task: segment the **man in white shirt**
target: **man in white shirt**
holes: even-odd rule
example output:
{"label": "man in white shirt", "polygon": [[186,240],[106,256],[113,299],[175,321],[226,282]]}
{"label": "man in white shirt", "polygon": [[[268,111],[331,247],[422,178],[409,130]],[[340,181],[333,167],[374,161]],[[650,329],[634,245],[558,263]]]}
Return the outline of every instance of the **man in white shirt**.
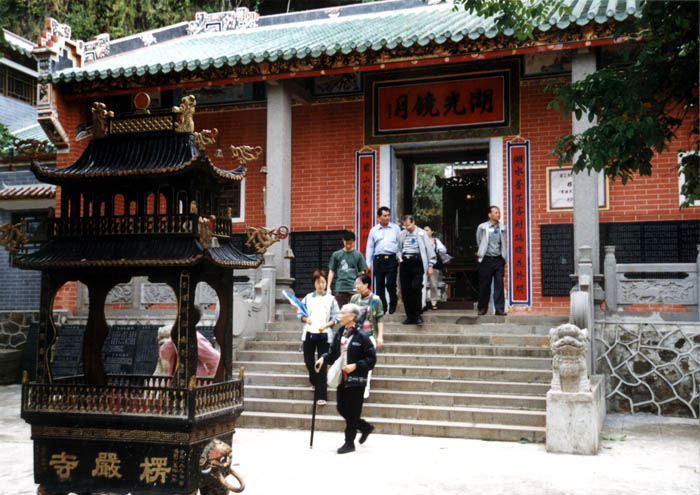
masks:
{"label": "man in white shirt", "polygon": [[505,315],[504,280],[504,269],[507,257],[505,229],[500,222],[500,209],[496,206],[490,206],[488,216],[489,220],[479,225],[477,229],[478,258],[479,262],[478,268],[479,284],[478,314],[483,316],[487,312],[490,296],[492,280],[494,288],[493,293],[495,313],[499,315]]}
{"label": "man in white shirt", "polygon": [[403,324],[422,324],[422,292],[424,275],[431,276],[436,257],[433,244],[422,229],[416,226],[414,217],[406,214],[401,221],[405,229],[398,235],[401,290],[407,317]]}
{"label": "man in white shirt", "polygon": [[[384,308],[388,308],[388,313],[392,314],[396,311],[397,299],[396,281],[398,264],[397,260],[398,248],[398,237],[400,230],[397,225],[390,222],[391,214],[389,208],[383,206],[378,209],[377,214],[379,223],[370,230],[368,237],[366,251],[366,262],[373,273],[375,292],[380,298]],[[390,300],[388,306],[385,293],[388,289]]]}

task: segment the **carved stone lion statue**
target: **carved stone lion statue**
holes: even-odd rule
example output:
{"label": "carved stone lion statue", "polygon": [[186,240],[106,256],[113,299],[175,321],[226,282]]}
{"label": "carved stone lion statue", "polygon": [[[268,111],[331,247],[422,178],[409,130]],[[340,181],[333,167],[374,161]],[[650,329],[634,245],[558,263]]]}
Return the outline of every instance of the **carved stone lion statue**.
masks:
{"label": "carved stone lion statue", "polygon": [[[228,495],[229,492],[240,493],[245,489],[245,484],[243,480],[231,467],[231,456],[232,450],[231,446],[218,439],[214,439],[206,445],[199,459],[200,472],[204,475],[200,484],[200,491],[201,495]],[[239,487],[232,486],[227,480],[228,475],[232,475],[239,483]]]}
{"label": "carved stone lion statue", "polygon": [[550,330],[549,334],[550,340],[550,346],[553,356],[553,376],[551,386],[552,391],[572,393],[589,392],[591,388],[588,376],[587,359],[589,336],[587,329],[581,329],[571,324],[564,324]]}

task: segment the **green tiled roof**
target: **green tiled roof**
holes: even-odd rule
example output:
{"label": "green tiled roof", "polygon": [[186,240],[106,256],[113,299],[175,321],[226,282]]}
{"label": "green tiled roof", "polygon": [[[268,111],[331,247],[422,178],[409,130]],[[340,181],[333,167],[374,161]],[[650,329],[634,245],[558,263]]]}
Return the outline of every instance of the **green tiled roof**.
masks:
{"label": "green tiled roof", "polygon": [[[13,132],[13,136],[20,140],[35,139],[39,141],[49,141],[48,150],[51,153],[55,152],[56,150],[53,144],[49,140],[41,126],[37,123],[23,129]],[[13,147],[11,144],[7,149],[8,153]]]}
{"label": "green tiled roof", "polygon": [[[451,3],[414,8],[262,27],[246,30],[188,36],[97,61],[83,68],[63,70],[47,76],[53,82],[64,82],[139,76],[151,74],[200,70],[275,61],[281,59],[316,57],[323,55],[348,54],[399,47],[423,46],[431,42],[439,44],[495,37],[498,33],[492,18],[486,19],[468,13],[461,9],[453,11]],[[548,31],[554,27],[564,30],[573,25],[582,26],[593,22],[601,24],[613,19],[617,21],[640,15],[642,0],[562,0],[571,8],[571,14],[551,17],[548,22],[537,26],[540,31]],[[507,37],[513,33],[503,32]]]}
{"label": "green tiled roof", "polygon": [[0,33],[9,47],[13,50],[18,52],[26,57],[33,58],[32,49],[33,43],[9,31],[2,29],[2,33]]}

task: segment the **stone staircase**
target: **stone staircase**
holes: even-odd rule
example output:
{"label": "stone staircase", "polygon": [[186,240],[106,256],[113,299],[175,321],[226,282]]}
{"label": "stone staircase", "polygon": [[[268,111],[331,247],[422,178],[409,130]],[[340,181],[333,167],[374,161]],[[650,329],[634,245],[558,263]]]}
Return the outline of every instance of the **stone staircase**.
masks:
{"label": "stone staircase", "polygon": [[[397,313],[385,319],[385,345],[378,353],[378,359],[372,378],[371,395],[364,403],[363,416],[382,433],[495,440],[543,442],[545,433],[545,398],[551,379],[551,357],[548,345],[548,329],[564,322],[566,317],[530,316],[475,316],[474,312],[441,310],[426,313],[422,326],[400,324],[403,316]],[[245,367],[245,411],[237,423],[240,427],[310,429],[313,393],[300,350],[300,326],[293,314],[283,314],[267,329],[235,352],[235,365]],[[335,390],[329,390],[329,403],[317,410],[316,426],[318,430],[342,431],[344,422],[335,409]]]}

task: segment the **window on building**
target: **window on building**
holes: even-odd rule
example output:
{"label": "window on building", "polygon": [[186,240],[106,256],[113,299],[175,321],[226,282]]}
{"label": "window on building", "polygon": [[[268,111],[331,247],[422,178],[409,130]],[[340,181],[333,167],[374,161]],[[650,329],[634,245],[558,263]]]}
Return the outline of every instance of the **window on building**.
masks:
{"label": "window on building", "polygon": [[219,200],[219,206],[218,217],[226,217],[227,215],[228,208],[231,208],[231,218],[237,221],[242,221],[244,217],[243,205],[244,201],[244,188],[243,181],[236,181],[223,188]]}
{"label": "window on building", "polygon": [[29,241],[22,247],[26,252],[32,252],[38,249],[42,244],[48,240],[48,212],[43,210],[34,212],[17,212],[12,214],[12,224],[16,224],[24,220],[28,221],[27,222],[26,236]]}
{"label": "window on building", "polygon": [[30,76],[22,73],[9,67],[4,66],[0,66],[0,94],[12,98],[19,100],[34,106],[36,103],[36,80]]}
{"label": "window on building", "polygon": [[[680,172],[679,177],[679,204],[683,204],[687,198],[681,193],[682,187],[685,183],[686,179],[684,174]],[[695,154],[695,151],[679,151],[677,158],[678,164],[680,167],[682,159],[687,156]],[[700,200],[696,200],[691,206],[700,206]]]}

